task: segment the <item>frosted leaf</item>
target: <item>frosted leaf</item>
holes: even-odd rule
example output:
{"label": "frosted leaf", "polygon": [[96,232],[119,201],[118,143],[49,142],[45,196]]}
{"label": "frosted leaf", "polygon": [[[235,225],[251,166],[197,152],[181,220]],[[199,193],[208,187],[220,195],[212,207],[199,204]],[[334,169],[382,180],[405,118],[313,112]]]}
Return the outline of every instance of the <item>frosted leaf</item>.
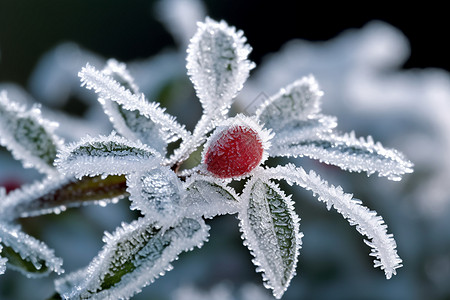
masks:
{"label": "frosted leaf", "polygon": [[299,252],[302,243],[301,239],[303,234],[299,232],[299,219],[295,212],[291,199],[284,194],[277,185],[270,181],[264,181],[254,176],[246,185],[241,198],[243,202],[241,210],[239,212],[240,226],[243,233],[244,244],[248,246],[252,254],[256,258],[252,261],[257,267],[257,272],[263,272],[263,278],[265,287],[273,290],[274,296],[278,299],[282,297],[295,273],[296,266]]}
{"label": "frosted leaf", "polygon": [[110,175],[114,175],[127,174],[133,171],[140,170],[145,170],[155,168],[163,160],[157,151],[145,145],[138,141],[134,142],[122,137],[117,136],[114,133],[109,136],[100,136],[95,138],[87,137],[78,142],[69,145],[62,149],[55,163],[60,171],[65,174],[71,174],[79,178],[83,176]]}
{"label": "frosted leaf", "polygon": [[149,219],[154,221],[157,225],[166,226],[177,223],[182,212],[180,206],[180,202],[184,195],[184,190],[181,181],[173,171],[167,167],[158,168],[146,171],[141,171],[133,173],[127,176],[128,191],[130,195],[131,205],[131,209],[138,209]]}
{"label": "frosted leaf", "polygon": [[189,251],[196,247],[200,247],[207,240],[209,227],[200,219],[193,219],[187,218],[183,219],[176,225],[165,230],[159,227],[155,227],[148,218],[142,218],[129,224],[124,224],[112,234],[106,233],[104,240],[106,244],[98,255],[87,268],[71,274],[55,281],[56,289],[63,299],[128,299],[167,271],[172,269],[170,262],[177,259],[179,254],[184,251]]}
{"label": "frosted leaf", "polygon": [[20,230],[19,226],[15,226],[4,222],[0,222],[0,244],[3,248],[1,254],[4,257],[8,259],[7,263],[8,267],[18,270],[28,277],[37,277],[47,275],[53,271],[59,274],[63,273],[65,271],[61,268],[62,264],[62,260],[54,255],[54,251],[42,242],[26,234]]}
{"label": "frosted leaf", "polygon": [[296,134],[296,131],[293,127],[290,133],[290,137],[286,134],[274,137],[273,147],[269,149],[270,156],[288,156],[297,157],[306,156],[328,164],[335,165],[345,170],[359,172],[363,171],[368,173],[369,176],[377,171],[380,177],[386,177],[391,180],[399,181],[403,174],[412,172],[413,164],[403,156],[403,154],[393,149],[384,148],[379,142],[375,143],[370,135],[367,139],[361,138],[357,139],[354,133],[339,135],[332,133],[306,137]]}
{"label": "frosted leaf", "polygon": [[[0,256],[0,270],[0,275],[5,273],[6,267],[7,259]],[[3,247],[1,243],[1,237],[0,240],[0,254],[1,256],[1,254]]]}
{"label": "frosted leaf", "polygon": [[385,273],[387,280],[396,274],[396,269],[402,267],[401,260],[397,253],[396,244],[393,235],[387,233],[387,226],[382,218],[373,211],[362,205],[360,200],[353,199],[351,194],[344,193],[341,187],[337,187],[331,186],[312,171],[308,175],[303,168],[289,164],[285,166],[279,166],[275,168],[269,168],[264,170],[265,176],[276,179],[284,179],[290,184],[294,183],[308,190],[311,190],[318,199],[326,204],[328,209],[334,208],[347,219],[350,225],[355,225],[358,232],[369,238],[364,242],[372,248],[370,255],[375,257],[374,263],[374,267],[380,267]]}
{"label": "frosted leaf", "polygon": [[230,27],[225,21],[217,22],[207,17],[205,22],[199,22],[197,31],[191,41],[187,51],[187,66],[188,74],[196,90],[197,95],[201,102],[206,115],[219,117],[225,115],[231,105],[233,100],[242,87],[254,65],[247,58],[252,48],[248,45],[242,31],[236,31],[234,27]]}
{"label": "frosted leaf", "polygon": [[188,217],[198,217],[202,216],[206,218],[212,218],[218,215],[233,214],[237,212],[239,203],[238,201],[239,197],[233,189],[218,181],[208,176],[197,175],[193,175],[185,182],[186,196],[182,200],[180,204],[184,215]]}
{"label": "frosted leaf", "polygon": [[337,118],[332,116],[317,115],[317,117],[305,120],[293,120],[285,123],[283,127],[280,127],[273,131],[275,133],[271,141],[272,145],[269,150],[270,156],[277,156],[277,151],[281,151],[280,149],[287,148],[289,144],[292,144],[313,139],[318,139],[319,136],[326,134],[330,134],[337,125]]}
{"label": "frosted leaf", "polygon": [[116,202],[127,195],[126,190],[126,183],[125,176],[116,176],[112,175],[105,178],[97,177],[84,177],[79,180],[61,175],[59,175],[30,184],[14,190],[0,200],[0,218],[3,220],[12,220],[20,218],[35,216],[52,213],[59,213],[71,207],[90,204],[99,204],[103,205],[107,203]]}
{"label": "frosted leaf", "polygon": [[[139,140],[157,150],[164,155],[167,143],[172,142],[174,138],[178,140],[177,136],[163,136],[161,133],[162,129],[160,124],[156,124],[149,118],[141,114],[139,110],[130,110],[124,109],[122,105],[109,99],[99,98],[99,101],[102,105],[105,112],[108,116],[114,127],[119,133],[130,140]],[[124,63],[120,63],[113,59],[107,61],[107,65],[103,71],[104,74],[110,76],[126,89],[135,95],[138,93],[138,87],[134,84],[134,80],[128,72]]]}
{"label": "frosted leaf", "polygon": [[23,106],[9,100],[5,92],[0,92],[0,144],[10,150],[15,158],[22,161],[25,168],[36,168],[39,172],[49,174],[55,174],[56,171],[53,165],[58,149],[62,144],[62,141],[53,133],[57,125],[42,118],[39,107],[36,104],[32,109],[28,110]]}
{"label": "frosted leaf", "polygon": [[265,127],[274,129],[276,131],[284,126],[285,124],[294,120],[300,120],[305,121],[310,118],[314,117],[320,112],[321,108],[320,100],[323,94],[313,76],[308,76],[300,79],[282,89],[276,94],[269,98],[258,110],[256,114],[260,121],[265,124]]}
{"label": "frosted leaf", "polygon": [[150,102],[147,100],[143,94],[133,94],[130,90],[126,89],[118,82],[111,77],[97,70],[88,64],[78,74],[82,81],[82,85],[89,89],[94,89],[101,99],[114,101],[121,105],[124,109],[132,111],[137,110],[142,115],[152,120],[156,124],[160,125],[160,134],[165,140],[174,141],[180,138],[184,140],[188,139],[190,137],[190,133],[181,125],[177,122],[174,117],[164,112],[164,109],[160,108],[158,103]]}

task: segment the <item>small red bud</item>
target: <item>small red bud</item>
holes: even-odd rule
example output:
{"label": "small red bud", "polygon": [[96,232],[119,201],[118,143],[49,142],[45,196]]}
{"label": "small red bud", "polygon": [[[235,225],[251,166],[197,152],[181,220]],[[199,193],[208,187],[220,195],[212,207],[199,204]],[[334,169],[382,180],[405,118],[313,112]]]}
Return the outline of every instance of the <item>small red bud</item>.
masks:
{"label": "small red bud", "polygon": [[211,141],[206,151],[204,158],[204,162],[209,172],[220,178],[229,178],[241,176],[247,174],[260,164],[263,156],[264,148],[260,136],[250,127],[242,125],[235,125],[224,129],[220,133],[215,133],[214,140]]}

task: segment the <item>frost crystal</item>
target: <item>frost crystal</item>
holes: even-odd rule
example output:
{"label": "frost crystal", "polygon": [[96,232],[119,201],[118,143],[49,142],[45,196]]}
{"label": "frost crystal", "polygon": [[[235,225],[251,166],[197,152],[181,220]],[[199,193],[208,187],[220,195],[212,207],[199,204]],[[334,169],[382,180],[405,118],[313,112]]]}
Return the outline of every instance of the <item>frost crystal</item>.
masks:
{"label": "frost crystal", "polygon": [[181,182],[173,171],[166,167],[160,168],[142,172],[136,172],[129,175],[127,181],[130,198],[132,202],[131,209],[139,209],[149,219],[153,220],[158,224],[164,226],[171,225],[179,219],[179,216],[182,212],[180,206],[181,199],[184,197],[184,190]]}
{"label": "frost crystal", "polygon": [[[122,135],[130,140],[139,140],[144,143],[150,145],[164,155],[167,144],[177,138],[177,136],[170,137],[172,135],[163,134],[161,124],[157,124],[147,117],[141,114],[139,110],[130,110],[124,109],[123,105],[117,103],[109,99],[98,98],[105,112],[109,117],[116,130]],[[111,59],[107,61],[107,65],[103,71],[104,74],[110,76],[133,94],[138,94],[138,87],[134,84],[134,80],[128,72],[125,65],[117,62],[116,60]]]}
{"label": "frost crystal", "polygon": [[[330,209],[334,208],[366,238],[365,242],[371,249],[370,255],[375,257],[374,266],[383,269],[388,280],[403,263],[397,253],[395,241],[381,217],[338,187],[330,185],[315,173],[293,165],[269,167],[264,165],[269,157],[307,157],[351,171],[375,173],[393,180],[400,180],[403,175],[412,172],[412,163],[396,150],[385,148],[371,138],[357,138],[353,132],[341,134],[336,131],[337,118],[320,113],[322,92],[313,76],[304,77],[285,87],[259,107],[255,115],[228,117],[229,109],[254,66],[247,58],[251,50],[242,32],[226,24],[206,18],[205,22],[198,23],[198,28],[188,47],[187,70],[203,108],[203,114],[191,134],[157,103],[149,102],[139,90],[124,64],[111,59],[101,72],[88,64],[78,73],[83,85],[95,91],[115,130],[109,136],[87,137],[65,146],[53,133],[53,125],[41,117],[37,107],[29,111],[8,99],[5,92],[0,94],[0,142],[27,166],[32,166],[49,176],[7,194],[0,187],[0,274],[5,271],[5,265],[20,269],[28,276],[62,272],[61,262],[45,244],[26,234],[14,222],[19,218],[63,211],[67,208],[87,204],[106,204],[127,197],[131,200],[130,209],[139,210],[144,216],[128,224],[124,223],[111,234],[105,233],[103,248],[87,267],[56,280],[57,297],[68,299],[128,299],[172,268],[171,263],[182,252],[201,246],[207,240],[209,227],[203,219],[225,214],[237,214],[244,242],[253,256],[257,272],[261,272],[265,287],[272,289],[275,298],[281,298],[295,274],[303,235],[299,230],[299,218],[295,212],[293,202],[273,180],[282,180],[309,190]],[[202,159],[191,165],[201,153]],[[238,186],[243,187],[242,193],[237,191]]]}
{"label": "frost crystal", "polygon": [[164,230],[153,226],[152,222],[147,218],[142,218],[130,224],[124,224],[112,234],[106,233],[104,240],[106,244],[103,249],[87,268],[71,274],[56,281],[56,289],[64,299],[82,299],[86,298],[95,299],[128,299],[143,287],[151,283],[157,278],[173,268],[169,263],[176,259],[181,252],[191,250],[195,247],[200,247],[207,240],[209,227],[200,219],[182,219],[179,223],[172,227]]}
{"label": "frost crystal", "polygon": [[318,84],[313,76],[309,76],[296,81],[285,88],[281,89],[278,93],[266,101],[258,110],[256,114],[261,121],[268,128],[278,129],[284,125],[284,124],[294,120],[300,120],[305,121],[317,115],[321,111],[320,100],[323,92],[319,90]]}
{"label": "frost crystal", "polygon": [[20,271],[28,277],[36,277],[46,275],[50,272],[53,271],[59,274],[63,273],[65,271],[61,268],[62,264],[62,259],[55,257],[53,251],[47,247],[44,243],[22,232],[18,226],[14,226],[6,223],[0,222],[0,246],[2,246],[2,251],[1,256],[6,256],[8,259],[7,263],[9,267]]}
{"label": "frost crystal", "polygon": [[176,122],[175,118],[167,114],[154,102],[148,102],[143,94],[134,94],[112,78],[97,70],[93,67],[88,65],[82,69],[79,74],[83,84],[89,89],[94,89],[98,93],[100,98],[114,101],[121,105],[124,109],[132,111],[139,111],[140,114],[152,120],[155,124],[159,124],[161,127],[161,134],[169,140],[177,139],[179,138],[186,139],[189,137],[189,133],[181,125]]}
{"label": "frost crystal", "polygon": [[157,166],[161,162],[161,158],[158,152],[139,142],[132,142],[124,138],[111,134],[113,135],[96,138],[86,137],[79,142],[70,144],[59,153],[56,162],[57,167],[62,173],[71,174],[79,178],[83,176],[110,175],[126,174],[139,169],[151,169]]}
{"label": "frost crystal", "polygon": [[301,239],[303,235],[299,231],[299,219],[294,210],[293,204],[290,197],[286,197],[279,187],[270,181],[264,182],[257,177],[247,183],[242,197],[243,203],[239,216],[241,229],[243,233],[244,242],[255,257],[253,261],[257,267],[257,271],[263,272],[263,276],[266,288],[271,288],[275,297],[279,300],[287,288],[292,278],[295,274],[297,259],[302,242]]}
{"label": "frost crystal", "polygon": [[211,218],[220,215],[237,213],[239,205],[239,197],[234,190],[223,183],[217,181],[208,176],[194,175],[185,183],[186,194],[185,198],[183,198],[180,205],[184,211],[184,215],[188,217],[198,217],[202,216],[206,218]]}
{"label": "frost crystal", "polygon": [[246,58],[251,51],[251,47],[245,44],[246,40],[242,31],[237,31],[233,28],[228,26],[224,21],[220,22],[207,18],[204,23],[199,22],[197,32],[191,40],[188,50],[187,63],[188,74],[195,87],[196,91],[205,111],[206,115],[219,117],[227,112],[235,96],[242,88],[244,83],[248,77],[251,70],[255,65]]}
{"label": "frost crystal", "polygon": [[371,254],[377,258],[374,262],[374,267],[380,267],[385,273],[387,280],[396,274],[396,269],[402,266],[402,261],[398,255],[396,249],[396,244],[392,234],[387,234],[387,227],[381,217],[376,215],[376,213],[361,205],[361,201],[356,199],[352,199],[352,195],[344,193],[341,187],[329,186],[327,182],[323,180],[312,171],[308,175],[301,167],[297,168],[292,164],[285,166],[280,166],[276,168],[266,170],[266,174],[271,178],[284,179],[291,184],[295,183],[304,188],[313,192],[313,194],[317,195],[319,200],[326,203],[328,210],[333,207],[347,219],[351,225],[356,225],[356,229],[362,234],[367,236],[371,241],[365,240],[366,244],[373,248]]}
{"label": "frost crystal", "polygon": [[63,142],[53,133],[57,124],[47,121],[41,117],[39,106],[35,106],[30,110],[26,110],[24,106],[9,100],[5,92],[0,92],[0,143],[11,151],[15,158],[22,161],[25,167],[30,168],[32,167],[43,173],[51,174],[55,174],[56,170],[53,167],[53,163],[56,157],[57,151]]}

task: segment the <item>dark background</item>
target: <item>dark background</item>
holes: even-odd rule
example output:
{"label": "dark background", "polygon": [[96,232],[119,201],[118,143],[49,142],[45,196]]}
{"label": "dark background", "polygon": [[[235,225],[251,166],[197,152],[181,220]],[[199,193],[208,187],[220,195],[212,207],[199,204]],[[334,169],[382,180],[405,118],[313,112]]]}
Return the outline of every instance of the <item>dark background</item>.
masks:
{"label": "dark background", "polygon": [[[155,1],[141,0],[124,1],[102,0],[89,1],[85,0],[72,1],[62,0],[31,1],[25,0],[0,0],[0,82],[12,81],[25,86],[29,75],[40,57],[47,51],[63,41],[73,41],[88,49],[105,57],[114,57],[123,61],[151,56],[165,47],[175,44],[172,37],[155,17],[152,7]],[[436,6],[422,4],[417,7],[410,5],[399,8],[392,5],[384,5],[378,2],[365,2],[358,5],[333,7],[323,2],[277,1],[218,1],[208,0],[206,4],[209,15],[216,19],[224,19],[229,23],[243,30],[254,50],[250,57],[258,64],[264,54],[277,51],[286,41],[295,38],[311,40],[328,40],[347,28],[359,28],[371,20],[382,20],[400,29],[409,39],[411,46],[411,56],[404,68],[440,67],[450,71],[448,32],[450,21],[446,14],[447,10]]]}

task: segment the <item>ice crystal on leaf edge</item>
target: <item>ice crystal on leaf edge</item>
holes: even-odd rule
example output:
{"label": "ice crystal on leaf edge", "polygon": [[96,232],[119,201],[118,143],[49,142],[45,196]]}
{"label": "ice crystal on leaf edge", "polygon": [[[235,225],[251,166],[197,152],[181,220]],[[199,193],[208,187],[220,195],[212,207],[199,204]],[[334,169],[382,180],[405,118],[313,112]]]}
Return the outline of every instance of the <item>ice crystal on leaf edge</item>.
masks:
{"label": "ice crystal on leaf edge", "polygon": [[[312,171],[308,172],[292,164],[270,168],[263,165],[267,158],[279,156],[293,157],[306,156],[350,171],[375,173],[392,180],[400,180],[402,175],[412,172],[412,164],[398,151],[385,148],[370,137],[357,139],[354,133],[341,134],[336,131],[336,117],[321,115],[321,98],[323,94],[313,76],[304,77],[285,87],[262,104],[254,116],[238,115],[232,118],[227,117],[232,102],[243,86],[255,64],[247,59],[251,49],[242,33],[223,21],[219,22],[207,18],[198,28],[188,47],[187,70],[203,108],[203,114],[192,134],[156,103],[148,101],[135,84],[125,65],[111,59],[101,72],[88,64],[79,73],[83,86],[94,90],[116,131],[107,136],[87,137],[75,143],[63,145],[37,111],[28,115],[24,108],[8,108],[6,94],[1,93],[0,114],[7,120],[17,111],[41,126],[59,154],[53,156],[47,172],[36,159],[36,152],[16,157],[50,175],[42,181],[7,195],[2,191],[1,215],[9,222],[20,217],[55,212],[67,206],[46,207],[40,210],[26,210],[39,206],[46,196],[60,190],[67,191],[77,187],[75,177],[90,188],[101,182],[111,188],[99,190],[100,196],[86,199],[87,204],[130,196],[131,209],[141,210],[143,217],[129,224],[124,224],[112,234],[105,233],[105,247],[87,268],[70,274],[56,281],[56,289],[61,296],[71,298],[119,296],[127,299],[171,268],[170,262],[181,253],[206,242],[208,227],[202,219],[237,213],[244,242],[251,252],[258,272],[262,272],[264,285],[272,290],[275,298],[281,298],[294,275],[303,236],[291,196],[286,195],[274,180],[283,180],[309,190],[331,210],[332,206],[365,236],[375,258],[374,266],[383,269],[388,279],[395,274],[402,261],[397,254],[395,241],[381,217],[338,187],[331,186]],[[244,151],[245,139],[255,141],[259,142],[262,152],[255,164],[238,175],[217,176],[207,168],[209,151]],[[188,170],[178,171],[180,165],[202,144],[204,148],[200,165]],[[42,242],[35,256],[46,254],[52,270],[61,273],[60,262]],[[3,129],[0,133],[0,142],[13,152],[18,152],[15,138]],[[243,179],[247,180],[243,192],[238,194],[228,183]],[[168,144],[181,139],[180,147],[169,157],[166,152]],[[243,138],[231,144],[237,149],[213,147],[226,140]],[[0,259],[0,274],[4,271],[5,259]],[[5,234],[0,239],[0,247],[5,245]],[[71,207],[80,204],[74,198]],[[29,242],[35,239],[29,236],[23,239]],[[13,225],[1,224],[3,229]],[[222,138],[231,132],[235,135]]]}

